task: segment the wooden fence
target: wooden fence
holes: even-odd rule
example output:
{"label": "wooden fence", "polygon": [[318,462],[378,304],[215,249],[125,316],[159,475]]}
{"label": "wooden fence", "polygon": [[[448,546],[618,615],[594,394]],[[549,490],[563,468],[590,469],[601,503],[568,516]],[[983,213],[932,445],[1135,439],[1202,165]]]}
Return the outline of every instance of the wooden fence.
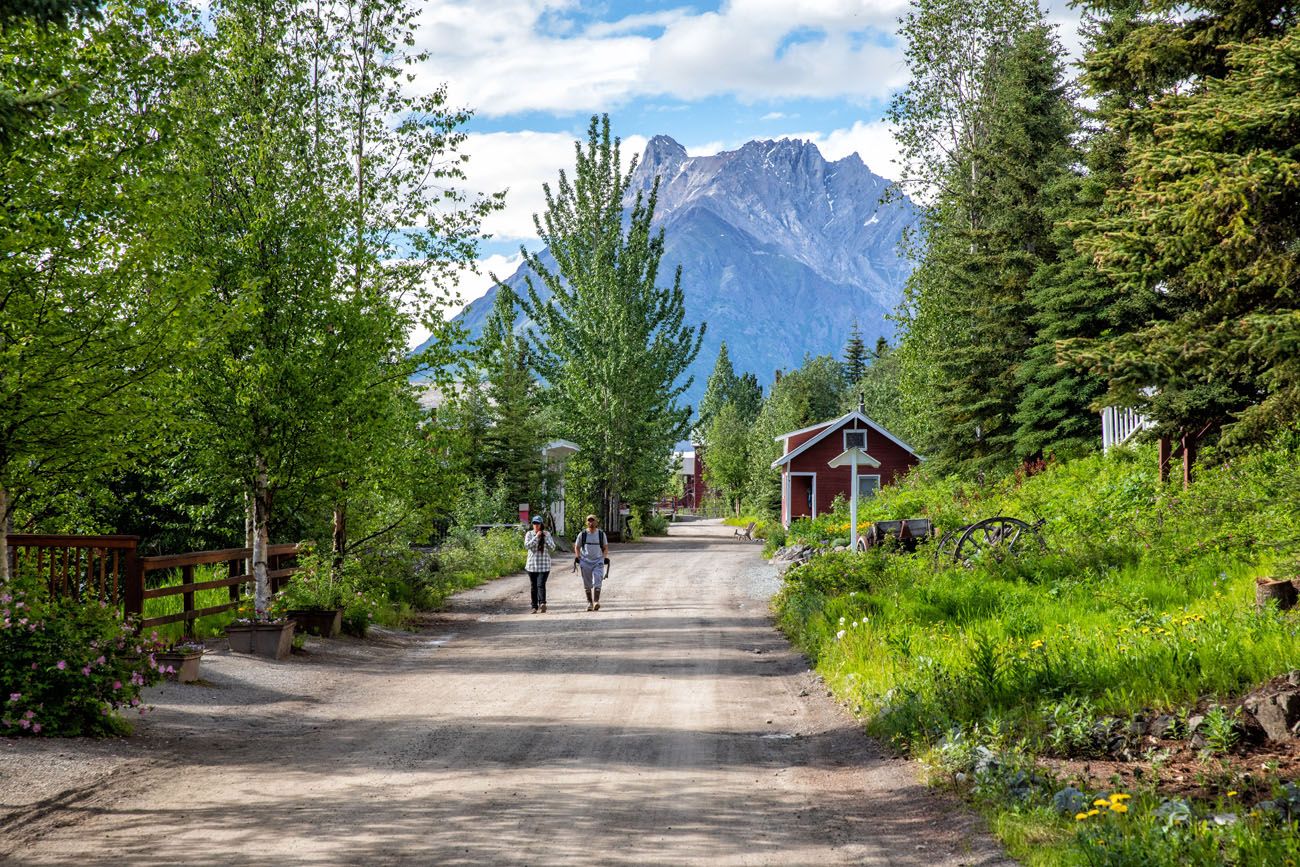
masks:
{"label": "wooden fence", "polygon": [[[250,571],[252,548],[238,548],[149,557],[139,557],[137,536],[80,536],[13,534],[8,536],[8,554],[14,569],[34,569],[54,596],[86,600],[101,600],[120,607],[125,614],[137,616],[141,630],[184,621],[189,632],[195,619],[236,609],[243,603],[243,586],[254,582]],[[293,543],[268,546],[268,571],[272,592],[278,591],[294,574],[298,545]],[[145,600],[181,596],[181,611],[144,619]],[[195,594],[200,591],[227,587],[228,601],[195,609]],[[196,567],[225,564],[227,576],[196,581]]]}

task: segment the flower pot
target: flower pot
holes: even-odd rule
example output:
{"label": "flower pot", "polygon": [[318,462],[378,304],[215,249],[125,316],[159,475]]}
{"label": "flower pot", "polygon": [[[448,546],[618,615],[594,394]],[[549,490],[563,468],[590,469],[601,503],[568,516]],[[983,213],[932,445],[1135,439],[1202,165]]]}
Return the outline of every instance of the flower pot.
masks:
{"label": "flower pot", "polygon": [[189,683],[197,681],[199,677],[200,662],[203,655],[203,651],[193,651],[189,652],[160,652],[155,654],[155,660],[160,670],[166,668],[170,668],[174,671],[165,674],[166,677],[174,679],[182,683]]}
{"label": "flower pot", "polygon": [[295,625],[295,621],[289,620],[282,623],[253,623],[253,652],[258,655],[271,657],[278,660],[287,658],[291,652]]}
{"label": "flower pot", "polygon": [[239,653],[254,653],[253,634],[254,627],[252,623],[231,623],[226,628],[226,636],[232,651]]}
{"label": "flower pot", "polygon": [[336,637],[341,633],[343,608],[314,608],[308,609],[291,610],[287,613],[289,618],[296,622],[301,631],[309,634],[327,637]]}

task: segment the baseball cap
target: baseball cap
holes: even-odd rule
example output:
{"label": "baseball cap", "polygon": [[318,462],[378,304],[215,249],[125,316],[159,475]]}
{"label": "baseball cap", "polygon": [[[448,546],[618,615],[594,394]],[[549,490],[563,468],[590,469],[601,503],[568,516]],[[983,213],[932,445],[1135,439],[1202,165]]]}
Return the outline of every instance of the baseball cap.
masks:
{"label": "baseball cap", "polygon": [[539,516],[534,516],[531,520],[531,524],[543,524],[543,519]]}

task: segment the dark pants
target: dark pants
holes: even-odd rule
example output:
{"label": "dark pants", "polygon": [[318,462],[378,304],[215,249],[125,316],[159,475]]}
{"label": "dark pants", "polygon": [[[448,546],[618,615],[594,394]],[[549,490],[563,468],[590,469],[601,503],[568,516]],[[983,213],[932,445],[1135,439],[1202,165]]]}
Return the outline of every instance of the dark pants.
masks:
{"label": "dark pants", "polygon": [[529,571],[528,574],[530,578],[531,586],[531,597],[532,607],[535,608],[542,604],[546,604],[546,584],[550,571],[536,572]]}

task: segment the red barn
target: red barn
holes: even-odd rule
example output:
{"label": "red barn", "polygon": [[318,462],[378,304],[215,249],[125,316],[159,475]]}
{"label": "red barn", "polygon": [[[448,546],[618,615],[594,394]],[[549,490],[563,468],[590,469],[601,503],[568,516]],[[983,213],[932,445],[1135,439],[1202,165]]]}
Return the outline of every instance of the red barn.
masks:
{"label": "red barn", "polygon": [[782,523],[788,527],[792,520],[802,517],[812,517],[829,512],[836,495],[850,496],[852,470],[848,466],[832,468],[829,463],[847,449],[856,446],[865,450],[875,464],[858,464],[859,499],[870,497],[880,486],[894,483],[921,460],[913,449],[868,417],[859,408],[839,418],[776,437],[783,445],[784,454],[771,465],[781,470],[782,486]]}

